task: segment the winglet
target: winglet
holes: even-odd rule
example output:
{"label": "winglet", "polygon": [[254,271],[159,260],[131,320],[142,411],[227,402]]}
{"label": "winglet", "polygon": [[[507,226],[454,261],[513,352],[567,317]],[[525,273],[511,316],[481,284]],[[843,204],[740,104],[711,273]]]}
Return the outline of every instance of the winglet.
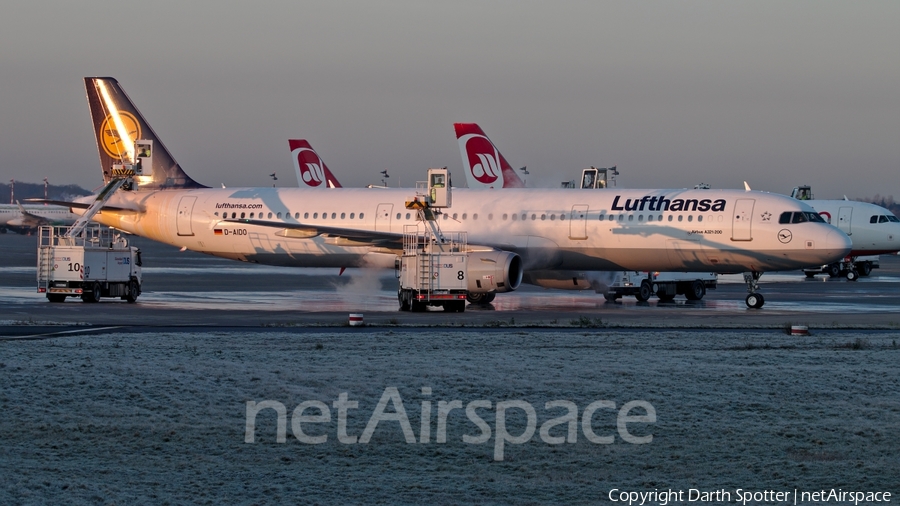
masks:
{"label": "winglet", "polygon": [[747,181],[744,181],[744,187],[745,191],[751,191],[751,188]]}

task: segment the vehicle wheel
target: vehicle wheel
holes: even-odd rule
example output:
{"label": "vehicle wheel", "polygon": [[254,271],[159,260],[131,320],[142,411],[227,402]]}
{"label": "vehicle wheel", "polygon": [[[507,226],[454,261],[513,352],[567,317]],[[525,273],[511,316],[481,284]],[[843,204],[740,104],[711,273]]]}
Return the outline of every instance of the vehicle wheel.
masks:
{"label": "vehicle wheel", "polygon": [[136,303],[137,298],[140,294],[140,286],[136,280],[131,280],[128,285],[128,292],[126,296],[127,303]]}
{"label": "vehicle wheel", "polygon": [[652,289],[649,280],[643,280],[639,289],[639,291],[635,296],[639,302],[643,302],[648,301],[652,294]]}
{"label": "vehicle wheel", "polygon": [[810,279],[815,277],[816,274],[813,272],[805,272],[805,274],[806,278]]}
{"label": "vehicle wheel", "polygon": [[859,275],[858,272],[854,269],[852,269],[846,272],[846,279],[849,281],[854,281],[858,280]]}
{"label": "vehicle wheel", "polygon": [[670,302],[674,300],[675,296],[676,295],[671,295],[664,292],[658,292],[657,295],[661,302]]}
{"label": "vehicle wheel", "polygon": [[608,294],[604,294],[604,297],[607,302],[615,302],[620,297],[613,293],[606,293]]}
{"label": "vehicle wheel", "polygon": [[413,312],[422,312],[426,311],[426,307],[425,303],[418,301],[414,300],[410,302],[410,310]]}
{"label": "vehicle wheel", "polygon": [[66,295],[60,294],[47,294],[47,299],[52,303],[61,303],[65,301]]}
{"label": "vehicle wheel", "polygon": [[746,298],[746,303],[749,308],[757,309],[761,308],[764,304],[764,297],[759,293],[750,293]]}
{"label": "vehicle wheel", "polygon": [[399,310],[402,311],[410,311],[410,305],[409,301],[405,298],[403,293],[398,291]]}
{"label": "vehicle wheel", "polygon": [[685,293],[685,297],[689,300],[701,300],[705,294],[706,291],[705,286],[701,280],[695,280],[691,282],[688,289]]}
{"label": "vehicle wheel", "polygon": [[856,263],[856,269],[858,272],[859,276],[865,277],[870,275],[872,271],[872,263],[868,261],[863,262]]}
{"label": "vehicle wheel", "polygon": [[840,264],[834,263],[828,266],[826,270],[827,273],[830,277],[835,278],[840,276],[841,272]]}
{"label": "vehicle wheel", "polygon": [[95,282],[91,287],[90,291],[83,291],[81,298],[84,302],[95,303],[99,302],[101,298],[101,287],[99,283]]}

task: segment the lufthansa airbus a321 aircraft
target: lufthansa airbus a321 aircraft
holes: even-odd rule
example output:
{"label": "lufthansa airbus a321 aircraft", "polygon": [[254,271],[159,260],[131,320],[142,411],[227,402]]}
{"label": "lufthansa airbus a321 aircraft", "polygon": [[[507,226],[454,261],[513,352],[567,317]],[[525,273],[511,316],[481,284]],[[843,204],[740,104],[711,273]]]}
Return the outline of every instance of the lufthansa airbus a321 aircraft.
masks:
{"label": "lufthansa airbus a321 aircraft", "polygon": [[[762,272],[825,264],[841,259],[851,250],[850,240],[843,232],[825,222],[807,205],[790,197],[754,191],[663,189],[577,192],[566,189],[511,189],[501,190],[453,189],[452,207],[443,211],[440,223],[444,232],[467,231],[470,252],[469,291],[506,292],[518,287],[524,270],[596,270],[744,272],[748,283],[747,306],[759,308],[764,303],[756,281]],[[191,179],[180,167],[115,79],[106,77],[84,78],[105,181],[128,177],[128,184],[111,195],[94,221],[144,237],[215,256],[274,265],[306,267],[392,266],[402,247],[403,225],[415,224],[416,214],[404,206],[414,195],[411,189],[333,189],[325,192],[301,188],[207,188]],[[799,224],[781,217],[801,214],[807,219]],[[73,207],[85,208],[91,203],[83,201]]]}

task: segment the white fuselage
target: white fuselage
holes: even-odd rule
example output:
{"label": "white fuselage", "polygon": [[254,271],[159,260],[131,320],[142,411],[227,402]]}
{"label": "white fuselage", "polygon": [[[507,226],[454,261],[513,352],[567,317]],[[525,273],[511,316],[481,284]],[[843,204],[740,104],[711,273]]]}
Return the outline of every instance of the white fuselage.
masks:
{"label": "white fuselage", "polygon": [[865,202],[842,200],[809,200],[803,201],[818,212],[827,223],[837,226],[851,238],[853,245],[851,256],[866,255],[875,255],[900,251],[900,223],[890,211],[880,206]]}
{"label": "white fuselage", "polygon": [[[846,235],[828,224],[816,222],[780,226],[778,217],[785,212],[813,212],[807,205],[787,197],[767,193],[730,190],[623,190],[583,191],[540,189],[471,190],[453,189],[453,207],[445,210],[439,222],[443,232],[467,231],[469,244],[516,252],[523,257],[525,270],[646,270],[734,272],[793,269],[835,261],[849,252],[850,242]],[[416,212],[406,209],[404,204],[414,196],[414,189],[335,189],[325,192],[296,188],[210,188],[189,190],[121,191],[111,197],[109,205],[134,211],[104,211],[93,218],[100,223],[169,244],[222,257],[267,264],[310,267],[393,266],[396,246],[379,246],[377,241],[362,242],[277,227],[279,223],[401,234],[405,225],[416,224]],[[229,221],[243,219],[267,221],[277,226],[261,226]]]}

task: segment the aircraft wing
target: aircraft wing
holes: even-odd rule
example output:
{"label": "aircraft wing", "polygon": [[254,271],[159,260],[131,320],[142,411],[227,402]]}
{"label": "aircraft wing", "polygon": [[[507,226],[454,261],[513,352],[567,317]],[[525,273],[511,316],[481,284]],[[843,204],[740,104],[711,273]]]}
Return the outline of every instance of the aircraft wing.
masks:
{"label": "aircraft wing", "polygon": [[[82,203],[45,199],[25,199],[25,202],[32,203],[42,203],[67,207],[81,209],[86,209],[90,207],[91,203]],[[125,208],[114,206],[104,205],[100,210],[107,210],[121,212],[125,212],[129,211],[138,212],[134,209]]]}
{"label": "aircraft wing", "polygon": [[27,227],[31,227],[35,228],[49,223],[49,221],[45,218],[28,212],[17,199],[16,203],[22,216],[20,222],[16,225]]}
{"label": "aircraft wing", "polygon": [[378,246],[398,249],[402,248],[402,234],[398,233],[378,231],[372,231],[295,223],[274,222],[261,220],[245,219],[229,219],[222,222],[236,223],[282,229],[282,233],[275,234],[286,237],[301,238],[311,238],[319,236],[326,236],[357,243],[361,246],[366,245]]}

